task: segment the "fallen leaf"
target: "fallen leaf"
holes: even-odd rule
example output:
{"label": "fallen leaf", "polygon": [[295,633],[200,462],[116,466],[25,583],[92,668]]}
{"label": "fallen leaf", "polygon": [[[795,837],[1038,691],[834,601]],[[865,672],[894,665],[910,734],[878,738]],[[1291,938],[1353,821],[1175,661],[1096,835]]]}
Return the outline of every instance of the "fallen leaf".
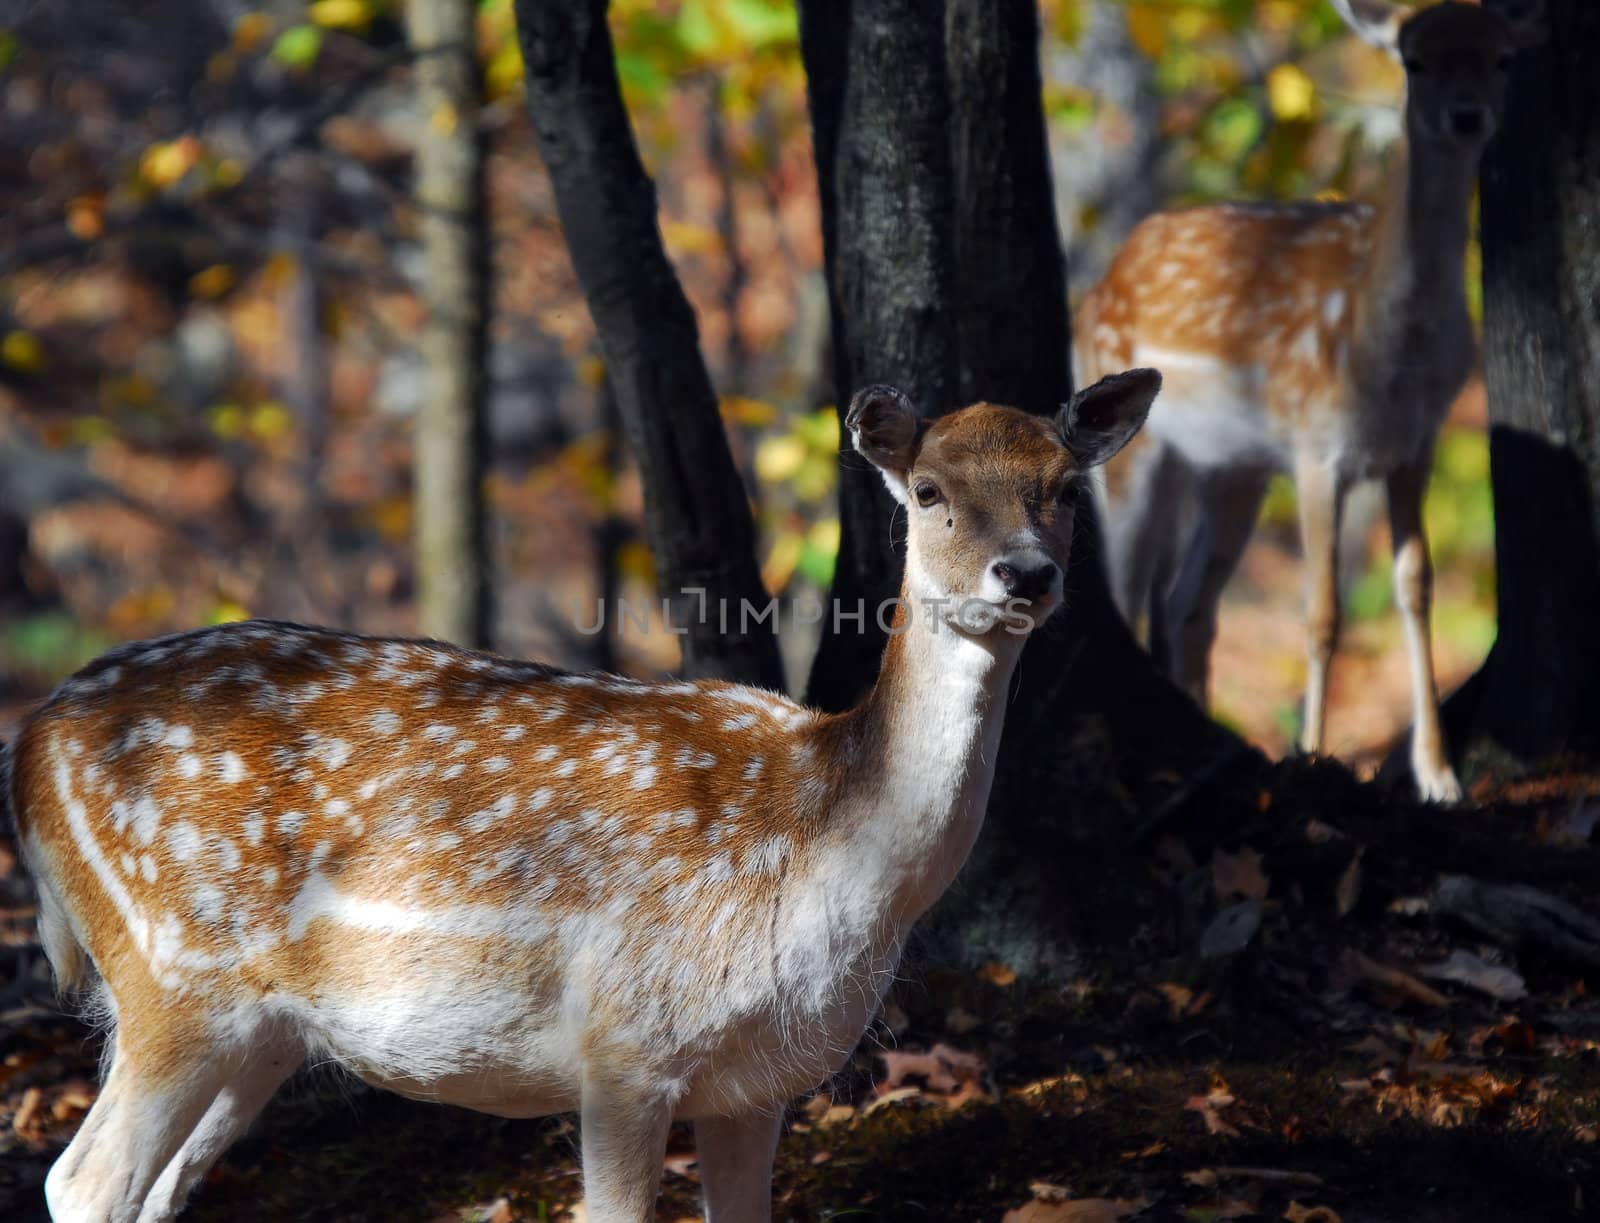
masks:
{"label": "fallen leaf", "polygon": [[1340,960],[1341,967],[1349,977],[1370,981],[1399,996],[1401,1000],[1407,1000],[1442,1009],[1451,1006],[1449,998],[1428,986],[1407,972],[1381,964],[1353,948],[1347,948]]}
{"label": "fallen leaf", "polygon": [[1430,978],[1459,982],[1502,1001],[1515,1001],[1527,995],[1525,980],[1513,970],[1504,966],[1491,964],[1469,951],[1457,948],[1447,959],[1437,964],[1419,967],[1419,973]]}
{"label": "fallen leaf", "polygon": [[1250,943],[1260,926],[1263,912],[1261,903],[1254,899],[1247,899],[1220,911],[1202,934],[1199,943],[1199,953],[1206,958],[1220,958],[1241,951]]}
{"label": "fallen leaf", "polygon": [[1243,847],[1236,854],[1219,849],[1214,852],[1212,862],[1212,878],[1214,891],[1218,899],[1225,900],[1235,897],[1260,901],[1266,898],[1270,884],[1261,867],[1263,856],[1252,848]]}
{"label": "fallen leaf", "polygon": [[1345,838],[1346,834],[1337,828],[1314,817],[1309,819],[1304,827],[1304,834],[1307,840],[1314,844],[1321,844]]}
{"label": "fallen leaf", "polygon": [[1018,1208],[1006,1212],[1001,1223],[1119,1223],[1145,1209],[1150,1201],[1142,1196],[1136,1199],[1081,1199],[1063,1202],[1031,1201]]}
{"label": "fallen leaf", "polygon": [[1006,965],[997,961],[988,961],[978,968],[977,975],[982,979],[992,984],[1003,988],[1011,985],[1018,979],[1015,971]]}
{"label": "fallen leaf", "polygon": [[1170,1017],[1174,1020],[1181,1019],[1194,997],[1192,990],[1180,984],[1168,982],[1159,984],[1155,987],[1166,999],[1170,1009]]}
{"label": "fallen leaf", "polygon": [[1164,1151],[1167,1145],[1163,1140],[1156,1140],[1144,1147],[1136,1150],[1123,1151],[1119,1157],[1125,1161],[1150,1158]]}
{"label": "fallen leaf", "polygon": [[[1240,1131],[1222,1117],[1218,1110],[1222,1105],[1217,1102],[1214,1094],[1209,1096],[1192,1096],[1185,1102],[1185,1109],[1198,1112],[1202,1117],[1208,1133],[1234,1137],[1240,1136]],[[1226,1098],[1226,1103],[1234,1102],[1231,1096]]]}
{"label": "fallen leaf", "polygon": [[888,1107],[899,1102],[924,1096],[922,1089],[915,1087],[902,1087],[879,1096],[866,1105],[861,1111],[861,1116],[870,1116],[884,1108]]}
{"label": "fallen leaf", "polygon": [[29,1087],[25,1092],[12,1121],[13,1129],[19,1136],[28,1137],[28,1132],[39,1115],[43,1101],[43,1093],[39,1087]]}
{"label": "fallen leaf", "polygon": [[953,1092],[963,1084],[980,1081],[983,1070],[983,1060],[976,1055],[939,1042],[926,1053],[886,1050],[875,1054],[886,1066],[886,1075],[878,1090],[898,1088],[909,1078],[922,1078],[928,1091]]}
{"label": "fallen leaf", "polygon": [[1362,860],[1364,853],[1364,846],[1358,846],[1345,870],[1341,875],[1335,890],[1336,910],[1337,916],[1341,918],[1348,915],[1356,906],[1360,899],[1363,881]]}
{"label": "fallen leaf", "polygon": [[1327,1206],[1305,1206],[1297,1201],[1291,1201],[1281,1217],[1291,1223],[1341,1223],[1340,1215]]}

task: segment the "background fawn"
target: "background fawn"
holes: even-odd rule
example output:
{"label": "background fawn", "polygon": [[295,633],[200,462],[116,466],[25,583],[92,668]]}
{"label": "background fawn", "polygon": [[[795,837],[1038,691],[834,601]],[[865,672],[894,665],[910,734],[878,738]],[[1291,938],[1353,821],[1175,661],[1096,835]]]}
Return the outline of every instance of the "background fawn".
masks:
{"label": "background fawn", "polygon": [[650,1219],[671,1119],[694,1118],[709,1219],[768,1218],[772,1159],[785,1100],[814,1086],[846,1058],[879,1004],[911,924],[946,888],[973,845],[986,807],[1008,684],[1028,629],[1060,604],[1079,476],[1117,451],[1143,422],[1161,379],[1137,369],[1080,392],[1055,420],[982,404],[928,423],[899,392],[879,386],[857,394],[847,418],[857,449],[878,467],[910,519],[902,606],[875,690],[851,713],[822,716],[772,693],[718,682],[655,683],[555,671],[428,642],[374,639],[265,621],[228,625],[117,649],[79,673],[24,725],[12,752],[9,800],[40,895],[40,935],[62,988],[90,991],[114,1023],[105,1088],[45,1185],[53,1218],[74,1223],[171,1219],[194,1184],[309,1055],[400,1093],[516,1117],[580,1109],[586,1199],[594,1221]]}
{"label": "background fawn", "polygon": [[1106,471],[1101,494],[1113,591],[1130,622],[1148,613],[1150,648],[1202,705],[1220,594],[1247,545],[1271,472],[1287,468],[1295,479],[1307,573],[1308,674],[1302,739],[1308,751],[1323,750],[1327,676],[1339,625],[1336,546],[1343,499],[1355,479],[1385,478],[1393,543],[1395,597],[1405,626],[1413,689],[1412,769],[1422,796],[1447,802],[1461,797],[1440,727],[1429,634],[1431,575],[1422,519],[1422,500],[1436,432],[1475,361],[1464,287],[1468,211],[1479,159],[1500,117],[1507,70],[1515,51],[1543,37],[1542,5],[1526,0],[1515,20],[1453,0],[1416,12],[1379,0],[1333,0],[1355,32],[1401,59],[1407,74],[1404,134],[1384,198],[1375,207],[1362,204],[1222,205],[1152,216],[1138,226],[1074,315],[1074,360],[1080,379],[1137,362],[1161,367],[1168,388],[1142,439]]}

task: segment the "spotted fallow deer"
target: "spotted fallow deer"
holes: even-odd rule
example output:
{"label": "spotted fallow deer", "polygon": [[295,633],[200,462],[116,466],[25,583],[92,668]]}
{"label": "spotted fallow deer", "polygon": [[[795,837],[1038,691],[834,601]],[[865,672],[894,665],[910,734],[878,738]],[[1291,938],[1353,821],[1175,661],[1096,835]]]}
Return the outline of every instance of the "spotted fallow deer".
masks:
{"label": "spotted fallow deer", "polygon": [[1452,0],[1415,12],[1378,0],[1331,0],[1357,34],[1401,59],[1407,83],[1403,141],[1378,204],[1215,205],[1151,216],[1137,227],[1075,313],[1074,346],[1078,376],[1136,363],[1159,366],[1167,387],[1141,439],[1107,469],[1099,490],[1113,590],[1130,623],[1147,614],[1151,651],[1203,705],[1219,598],[1249,539],[1270,474],[1286,468],[1295,479],[1307,575],[1308,673],[1302,743],[1313,752],[1323,749],[1327,676],[1339,629],[1336,546],[1343,499],[1352,481],[1381,476],[1387,483],[1395,595],[1405,629],[1413,690],[1412,772],[1423,797],[1449,802],[1461,797],[1441,732],[1429,634],[1431,575],[1420,510],[1436,432],[1475,361],[1463,276],[1470,201],[1480,156],[1500,117],[1507,70],[1515,51],[1543,37],[1542,5],[1532,0],[1494,12]]}
{"label": "spotted fallow deer", "polygon": [[874,463],[910,517],[904,584],[877,686],[852,712],[823,715],[768,692],[721,682],[650,682],[560,671],[424,641],[382,640],[267,621],[221,626],[117,649],[81,671],[25,722],[15,743],[8,792],[23,854],[39,886],[39,935],[62,988],[90,991],[115,1026],[104,1090],[45,1183],[50,1212],[61,1223],[171,1219],[194,1184],[307,1056],[408,1096],[519,1117],[579,1109],[587,1212],[596,1222],[651,1220],[668,1128],[674,1117],[694,1120],[709,1220],[768,1219],[772,1160],[785,1101],[831,1074],[854,1047],[889,983],[909,927],[949,885],[983,822],[1008,685],[1028,630],[1061,602],[1077,482],[1139,429],[1161,379],[1140,369],[1102,380],[1052,418],[981,404],[927,423],[900,392],[879,386],[857,394],[846,417],[857,451]]}

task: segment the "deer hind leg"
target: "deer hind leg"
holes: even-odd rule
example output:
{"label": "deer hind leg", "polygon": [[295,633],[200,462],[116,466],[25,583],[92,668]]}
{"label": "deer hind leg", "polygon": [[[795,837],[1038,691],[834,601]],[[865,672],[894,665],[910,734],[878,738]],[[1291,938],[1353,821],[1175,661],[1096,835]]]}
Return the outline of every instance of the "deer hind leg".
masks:
{"label": "deer hind leg", "polygon": [[775,1150],[781,1128],[782,1108],[769,1113],[756,1113],[738,1117],[712,1117],[698,1119],[695,1124],[697,1152],[706,1210],[706,1223],[764,1223],[771,1218],[771,1179]]}
{"label": "deer hind leg", "polygon": [[1392,539],[1394,594],[1404,627],[1411,674],[1413,701],[1411,764],[1418,790],[1425,801],[1458,802],[1463,792],[1448,760],[1439,714],[1437,689],[1431,654],[1430,619],[1432,576],[1422,517],[1422,506],[1429,462],[1425,459],[1388,475],[1387,488]]}
{"label": "deer hind leg", "polygon": [[176,1154],[169,1160],[147,1198],[137,1223],[163,1223],[176,1217],[193,1188],[222,1155],[248,1128],[275,1093],[304,1060],[304,1049],[285,1039],[248,1052],[247,1059],[226,1082]]}
{"label": "deer hind leg", "polygon": [[213,1041],[171,1012],[157,1012],[134,1034],[128,1012],[124,1007],[109,1076],[78,1133],[47,1174],[45,1196],[54,1223],[135,1223],[155,1182],[226,1083],[231,1070],[227,1058],[211,1051]]}
{"label": "deer hind leg", "polygon": [[586,1074],[581,1093],[581,1145],[585,1202],[589,1223],[639,1223],[655,1219],[656,1198],[672,1116],[672,1100],[661,1096],[652,1096]]}
{"label": "deer hind leg", "polygon": [[1262,469],[1211,473],[1194,481],[1195,530],[1168,600],[1167,622],[1172,626],[1172,676],[1204,710],[1209,704],[1209,655],[1215,638],[1220,598],[1252,535],[1270,473]]}
{"label": "deer hind leg", "polygon": [[1327,681],[1340,627],[1337,547],[1344,492],[1343,482],[1329,465],[1315,456],[1297,456],[1294,472],[1306,575],[1306,608],[1308,675],[1301,746],[1308,752],[1317,753],[1324,749]]}
{"label": "deer hind leg", "polygon": [[[1186,468],[1181,459],[1163,440],[1141,433],[1109,464],[1098,488],[1103,544],[1112,596],[1128,625],[1137,629],[1140,617],[1152,612],[1156,604],[1163,599],[1169,575]],[[1146,638],[1159,661],[1165,661],[1154,640],[1158,628],[1153,615]]]}

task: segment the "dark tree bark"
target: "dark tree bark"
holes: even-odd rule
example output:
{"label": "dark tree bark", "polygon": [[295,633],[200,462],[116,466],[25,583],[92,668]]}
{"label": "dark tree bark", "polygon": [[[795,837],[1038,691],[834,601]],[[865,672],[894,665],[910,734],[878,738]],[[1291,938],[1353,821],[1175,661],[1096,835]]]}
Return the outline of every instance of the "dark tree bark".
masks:
{"label": "dark tree bark", "polygon": [[1504,126],[1485,156],[1482,178],[1485,322],[1484,357],[1489,396],[1491,473],[1494,492],[1499,629],[1496,642],[1482,669],[1446,707],[1446,726],[1457,749],[1488,746],[1527,763],[1566,753],[1600,753],[1600,80],[1592,66],[1600,50],[1600,7],[1588,0],[1550,0],[1550,42],[1517,57]]}
{"label": "dark tree bark", "polygon": [[474,45],[475,5],[469,0],[415,0],[406,8],[410,40],[417,57],[415,72],[420,122],[414,183],[425,269],[423,292],[429,314],[421,343],[425,387],[415,435],[416,555],[420,628],[426,635],[471,646],[489,645],[490,621],[482,489],[484,450],[488,276],[482,137],[478,127],[481,91]]}
{"label": "dark tree bark", "polygon": [[662,594],[673,603],[686,676],[726,678],[780,689],[782,668],[770,622],[742,621],[741,603],[759,611],[768,602],[755,560],[753,526],[746,497],[727,444],[693,313],[664,251],[657,223],[655,190],[640,161],[616,75],[605,0],[518,0],[515,6],[531,115],[575,269],[597,328],[619,411],[645,484],[647,528]]}
{"label": "dark tree bark", "polygon": [[[819,143],[832,193],[827,224],[834,234],[828,261],[833,297],[836,389],[842,402],[856,387],[886,381],[906,392],[924,415],[938,415],[958,406],[958,357],[951,240],[953,204],[943,37],[936,11],[923,0],[850,0],[841,84],[837,64],[807,59],[808,76],[815,69],[826,93],[813,101],[813,112],[837,105],[836,125]],[[846,709],[872,685],[887,637],[876,610],[898,594],[901,562],[891,534],[896,508],[876,471],[852,453],[847,439],[842,450],[839,495],[841,538],[830,609],[862,620],[826,616],[807,691],[808,701],[827,709]],[[808,4],[803,54],[839,51],[834,28],[820,46],[819,22],[837,23],[839,14],[826,5],[813,12]]]}
{"label": "dark tree bark", "polygon": [[[1156,671],[1117,613],[1106,585],[1092,503],[1080,503],[1068,581],[1069,605],[1028,644],[1007,719],[986,828],[959,886],[935,914],[931,926],[941,958],[971,963],[997,954],[1016,969],[1045,974],[1068,969],[1073,914],[1059,896],[1060,863],[1089,832],[1075,802],[1098,801],[1085,792],[1101,785],[1137,792],[1158,771],[1186,775],[1220,761],[1256,759]],[[947,0],[948,61],[953,110],[951,133],[957,202],[954,233],[958,270],[962,402],[990,400],[1038,412],[1054,412],[1072,393],[1065,271],[1054,206],[1038,55],[1038,11],[1029,0]],[[1102,759],[1071,761],[1074,752]]]}
{"label": "dark tree bark", "polygon": [[[1038,12],[1028,0],[949,0],[943,5],[885,0],[808,0],[800,9],[833,309],[838,398],[874,380],[900,384],[930,416],[982,398],[1038,412],[1056,411],[1071,393],[1065,276],[1054,210],[1038,60]],[[968,962],[998,954],[1019,969],[1047,973],[1069,963],[1067,912],[1054,888],[1059,863],[1083,832],[1080,813],[1059,800],[1087,780],[1075,770],[1092,754],[1093,785],[1136,787],[1157,770],[1192,771],[1215,760],[1254,757],[1156,673],[1111,604],[1100,562],[1092,506],[1083,505],[1069,576],[1069,608],[1029,644],[1010,707],[987,825],[973,860],[930,924],[937,959]],[[851,609],[857,597],[888,597],[900,579],[901,557],[891,548],[892,505],[878,478],[845,449],[840,494],[843,541],[833,595]],[[823,643],[812,672],[809,699],[835,709],[853,701],[875,676],[883,637],[847,624]]]}

